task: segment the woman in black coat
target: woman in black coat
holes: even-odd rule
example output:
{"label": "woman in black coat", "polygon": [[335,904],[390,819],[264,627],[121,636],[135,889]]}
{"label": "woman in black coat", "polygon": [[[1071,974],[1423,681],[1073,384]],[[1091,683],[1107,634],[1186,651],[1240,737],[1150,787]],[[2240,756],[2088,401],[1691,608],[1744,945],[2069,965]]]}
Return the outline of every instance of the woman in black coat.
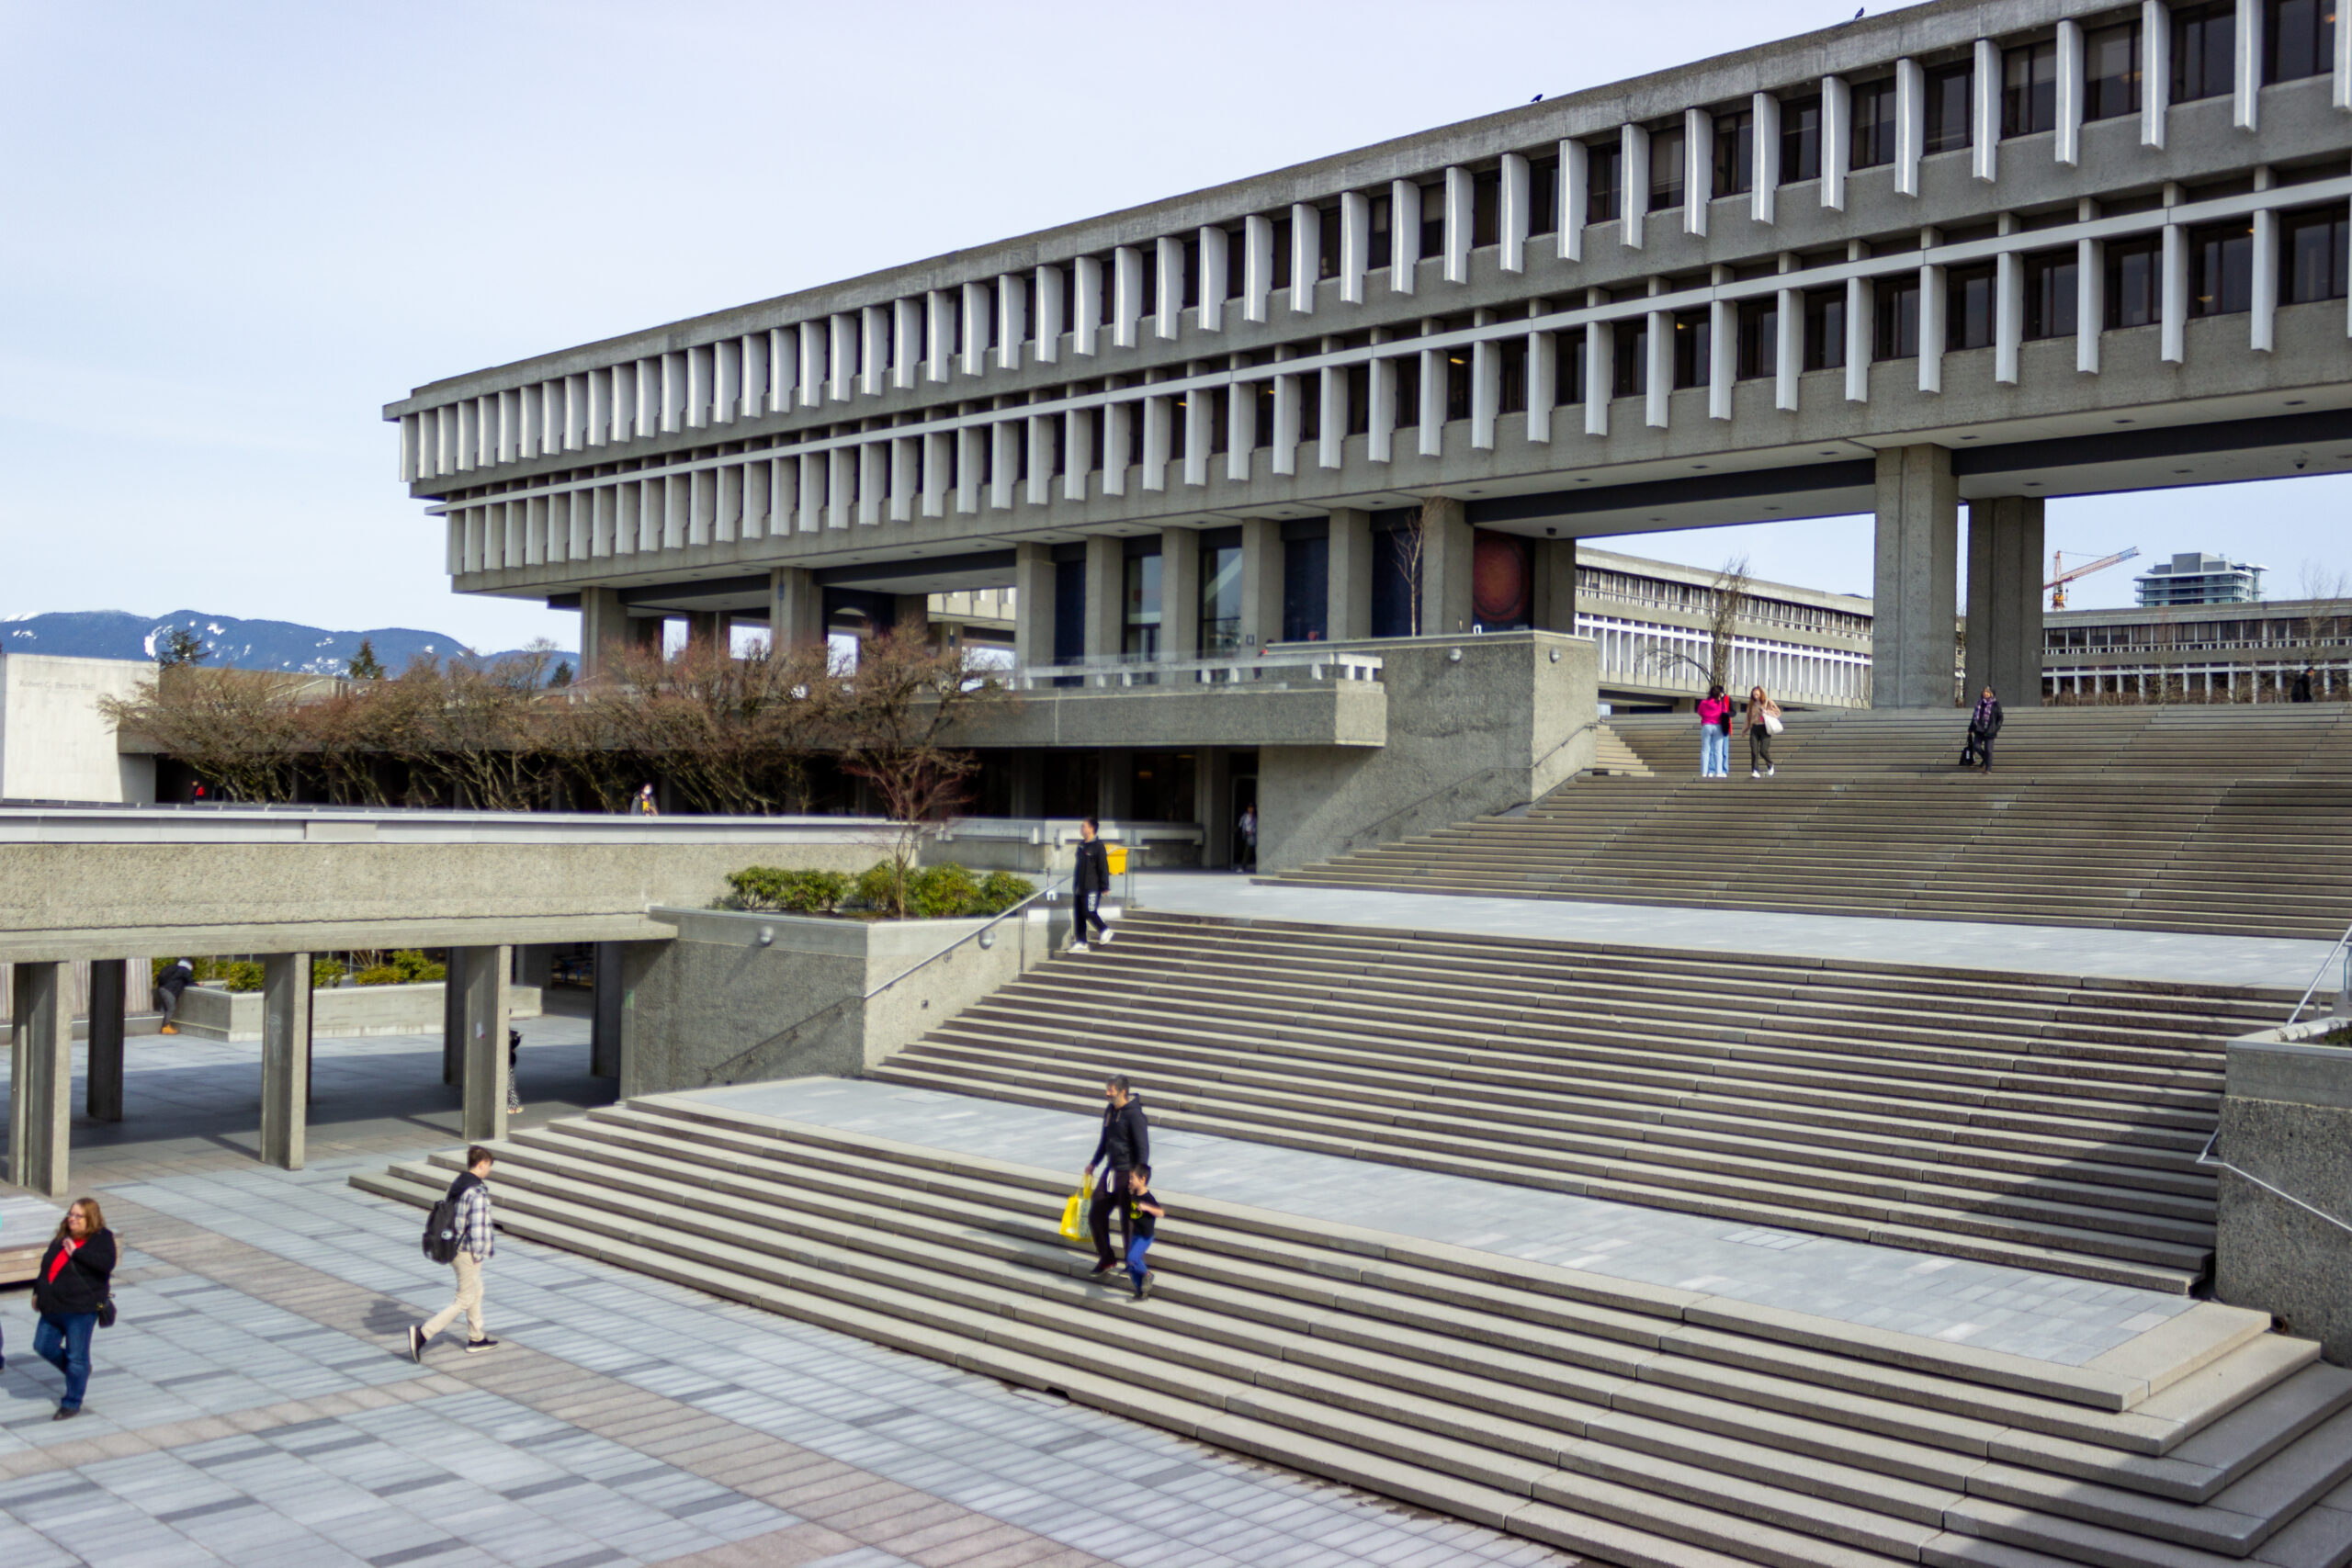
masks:
{"label": "woman in black coat", "polygon": [[110,1278],[118,1260],[118,1247],[96,1201],[86,1197],[74,1202],[41,1259],[33,1285],[33,1301],[40,1320],[33,1340],[36,1352],[59,1369],[66,1382],[54,1420],[66,1420],[80,1413],[90,1373],[90,1344],[103,1308],[110,1301]]}
{"label": "woman in black coat", "polygon": [[1980,762],[1983,771],[1989,773],[1994,739],[1997,736],[2003,721],[2003,713],[1993,687],[1987,685],[1970,716],[1967,742],[1961,760],[1962,767]]}

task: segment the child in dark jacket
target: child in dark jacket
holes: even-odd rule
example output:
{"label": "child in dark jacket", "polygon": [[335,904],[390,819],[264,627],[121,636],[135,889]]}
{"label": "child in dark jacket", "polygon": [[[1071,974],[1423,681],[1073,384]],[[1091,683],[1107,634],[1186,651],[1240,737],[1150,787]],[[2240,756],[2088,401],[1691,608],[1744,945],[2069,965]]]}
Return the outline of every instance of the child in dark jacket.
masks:
{"label": "child in dark jacket", "polygon": [[1126,1267],[1132,1281],[1135,1298],[1141,1301],[1150,1292],[1152,1273],[1144,1259],[1155,1238],[1156,1222],[1167,1213],[1149,1190],[1150,1168],[1141,1167],[1131,1172],[1127,1198],[1129,1230]]}

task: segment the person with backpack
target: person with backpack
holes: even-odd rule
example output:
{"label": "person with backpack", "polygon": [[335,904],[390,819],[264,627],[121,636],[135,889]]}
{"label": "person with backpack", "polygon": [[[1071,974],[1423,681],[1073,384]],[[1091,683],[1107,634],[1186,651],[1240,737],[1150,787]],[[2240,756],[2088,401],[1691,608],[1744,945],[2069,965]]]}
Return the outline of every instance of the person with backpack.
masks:
{"label": "person with backpack", "polygon": [[1706,696],[1696,705],[1702,727],[1702,779],[1728,778],[1729,741],[1732,705],[1720,684],[1711,684]]}
{"label": "person with backpack", "polygon": [[1088,933],[1091,921],[1098,941],[1107,943],[1113,937],[1100,911],[1100,902],[1112,887],[1107,849],[1099,838],[1099,819],[1089,816],[1080,825],[1080,841],[1076,850],[1072,887],[1076,897],[1075,937],[1068,951],[1072,953],[1089,953]]}
{"label": "person with backpack", "polygon": [[457,1287],[452,1303],[429,1320],[410,1326],[406,1334],[412,1359],[421,1361],[424,1346],[463,1314],[470,1330],[465,1348],[469,1355],[492,1349],[499,1343],[487,1335],[483,1317],[481,1269],[494,1253],[493,1213],[487,1179],[495,1162],[490,1150],[475,1145],[467,1151],[468,1168],[456,1179],[429,1217],[424,1243],[426,1256],[453,1267]]}
{"label": "person with backpack", "polygon": [[[1090,1228],[1100,1259],[1089,1278],[1105,1282],[1121,1268],[1120,1260],[1135,1241],[1134,1214],[1125,1201],[1130,1189],[1130,1173],[1148,1167],[1148,1128],[1143,1107],[1125,1075],[1114,1075],[1103,1083],[1105,1102],[1099,1142],[1082,1175],[1081,1185],[1092,1193],[1089,1214]],[[1114,1254],[1109,1241],[1110,1216],[1115,1207],[1121,1214],[1122,1245],[1120,1253]],[[1096,1168],[1103,1170],[1101,1184],[1096,1186]]]}
{"label": "person with backpack", "polygon": [[1993,741],[2002,725],[2002,709],[1993,687],[1987,685],[1969,718],[1967,739],[1961,760],[1962,767],[1981,763],[1982,771],[1989,774]]}
{"label": "person with backpack", "polygon": [[118,1261],[118,1246],[95,1199],[84,1198],[72,1203],[37,1269],[33,1283],[33,1303],[40,1317],[33,1343],[36,1353],[57,1367],[65,1379],[62,1395],[51,1420],[67,1420],[81,1413],[91,1371],[90,1348],[94,1330],[113,1321],[110,1278]]}

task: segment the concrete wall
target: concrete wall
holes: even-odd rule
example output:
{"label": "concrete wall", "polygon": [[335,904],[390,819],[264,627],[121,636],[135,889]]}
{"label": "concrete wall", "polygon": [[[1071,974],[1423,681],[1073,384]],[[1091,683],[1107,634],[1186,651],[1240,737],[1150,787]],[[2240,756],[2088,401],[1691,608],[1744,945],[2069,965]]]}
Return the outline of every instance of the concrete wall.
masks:
{"label": "concrete wall", "polygon": [[[400,1034],[441,1034],[445,1025],[445,987],[439,983],[322,988],[311,992],[312,1032],[316,1036],[341,1037]],[[174,1020],[182,1032],[195,1037],[232,1043],[257,1042],[263,1037],[263,992],[234,993],[210,987],[190,987]],[[509,1018],[536,1018],[542,1014],[542,992],[535,987],[509,986]]]}
{"label": "concrete wall", "polygon": [[130,699],[155,672],[155,666],[142,661],[0,654],[0,797],[97,803],[152,803],[154,797],[154,760],[151,757],[119,755],[114,726],[97,709],[101,698]]}
{"label": "concrete wall", "polygon": [[1259,755],[1260,868],[1268,872],[1301,865],[1519,805],[1548,792],[1593,762],[1597,717],[1596,650],[1591,641],[1545,631],[1393,639],[1352,646],[1384,657],[1383,682],[1387,692],[1387,744],[1378,749],[1266,746]]}
{"label": "concrete wall", "polygon": [[[674,942],[628,943],[623,967],[621,1096],[806,1076],[854,1076],[1041,962],[1068,918],[1038,910],[997,923],[990,946],[968,942],[914,974],[909,972],[988,924],[983,919],[885,922],[664,908],[654,917],[677,930]],[[903,975],[908,978],[868,1001],[866,997]]]}
{"label": "concrete wall", "polygon": [[[2352,1225],[2352,1048],[2296,1043],[2277,1032],[2231,1043],[2218,1148],[2220,1158]],[[2352,1366],[2352,1232],[2298,1207],[2226,1168],[2219,1175],[2215,1296],[2225,1302],[2284,1317],[2291,1334],[2319,1340],[2329,1361]],[[2306,1036],[2344,1021],[2292,1032]]]}

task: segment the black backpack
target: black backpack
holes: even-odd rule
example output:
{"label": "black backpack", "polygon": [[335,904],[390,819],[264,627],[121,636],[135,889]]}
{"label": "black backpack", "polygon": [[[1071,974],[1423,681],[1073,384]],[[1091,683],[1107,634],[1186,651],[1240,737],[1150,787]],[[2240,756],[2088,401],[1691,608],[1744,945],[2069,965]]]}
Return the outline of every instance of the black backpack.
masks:
{"label": "black backpack", "polygon": [[430,1213],[422,1240],[422,1251],[427,1258],[438,1264],[450,1264],[461,1248],[462,1239],[458,1227],[459,1201],[470,1185],[479,1185],[478,1179],[469,1171],[458,1179],[442,1200],[435,1203]]}

